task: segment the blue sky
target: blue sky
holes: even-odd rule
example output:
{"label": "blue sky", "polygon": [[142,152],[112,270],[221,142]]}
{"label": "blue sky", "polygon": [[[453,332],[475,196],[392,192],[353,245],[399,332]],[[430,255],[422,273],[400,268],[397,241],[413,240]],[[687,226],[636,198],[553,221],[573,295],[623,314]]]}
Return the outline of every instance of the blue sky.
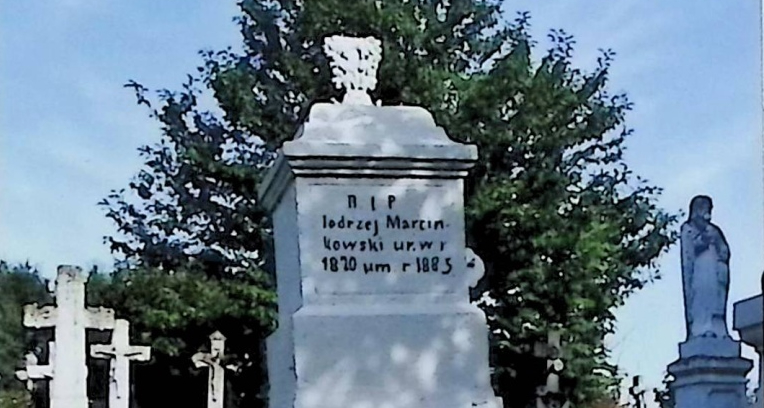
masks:
{"label": "blue sky", "polygon": [[[141,165],[135,148],[159,139],[159,128],[122,85],[132,78],[151,88],[177,88],[201,61],[197,50],[239,45],[238,31],[231,20],[237,11],[234,1],[154,1],[106,2],[95,0],[24,1],[0,0],[0,112],[0,259],[34,262],[50,277],[58,264],[110,265],[110,256],[101,239],[114,229],[95,204],[113,188],[123,188]],[[710,194],[715,200],[714,221],[724,229],[732,250],[731,301],[759,293],[759,278],[764,267],[764,198],[762,194],[760,5],[756,0],[716,1],[667,0],[648,2],[637,0],[518,0],[505,3],[506,11],[531,10],[533,31],[543,50],[549,28],[562,28],[577,37],[575,63],[582,68],[594,67],[599,48],[612,48],[618,53],[611,72],[611,90],[627,92],[636,107],[627,120],[635,132],[628,144],[627,160],[636,173],[665,188],[660,204],[671,211],[684,210],[693,194]],[[677,344],[683,337],[679,259],[675,249],[661,259],[664,278],[630,299],[618,313],[620,330],[612,339],[614,360],[631,373],[644,375],[649,387],[658,385],[666,365],[677,357]]]}

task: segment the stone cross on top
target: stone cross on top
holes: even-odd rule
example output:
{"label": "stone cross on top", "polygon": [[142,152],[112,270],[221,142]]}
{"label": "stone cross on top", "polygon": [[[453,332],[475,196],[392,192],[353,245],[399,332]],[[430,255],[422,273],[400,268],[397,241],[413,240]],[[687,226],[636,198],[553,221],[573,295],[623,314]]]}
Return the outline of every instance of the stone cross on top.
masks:
{"label": "stone cross on top", "polygon": [[133,346],[129,344],[129,322],[125,320],[117,319],[112,335],[111,344],[97,344],[91,346],[91,356],[97,358],[110,359],[110,377],[109,400],[109,408],[128,408],[130,396],[130,361],[149,361],[151,348],[144,346]]}
{"label": "stone cross on top", "polygon": [[338,89],[345,89],[346,93],[342,101],[343,104],[360,105],[373,105],[370,97],[367,92],[375,88],[377,81],[376,75],[381,58],[381,42],[373,37],[359,38],[340,36],[325,37],[324,52],[329,58],[333,76],[332,81]]}
{"label": "stone cross on top", "polygon": [[210,353],[204,353],[200,352],[193,355],[192,360],[196,368],[201,368],[206,367],[208,370],[208,401],[207,408],[223,408],[224,400],[224,388],[225,384],[224,371],[227,368],[222,365],[225,349],[225,336],[217,330],[210,337]]}
{"label": "stone cross on top", "polygon": [[88,408],[86,353],[86,329],[108,330],[114,327],[114,311],[102,308],[88,308],[85,304],[85,284],[87,280],[80,268],[69,266],[59,266],[55,289],[56,306],[46,306],[39,308],[37,304],[25,305],[23,322],[25,327],[38,328],[54,327],[55,342],[59,351],[51,361],[56,380],[52,382],[50,397],[50,408]]}

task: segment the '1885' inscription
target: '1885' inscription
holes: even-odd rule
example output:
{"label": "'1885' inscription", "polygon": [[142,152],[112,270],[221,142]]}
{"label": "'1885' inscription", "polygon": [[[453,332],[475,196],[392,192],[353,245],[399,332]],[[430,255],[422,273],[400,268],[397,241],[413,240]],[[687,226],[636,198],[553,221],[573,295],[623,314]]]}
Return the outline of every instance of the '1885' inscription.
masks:
{"label": "'1885' inscription", "polygon": [[361,198],[356,195],[347,195],[345,201],[337,213],[321,213],[320,224],[322,247],[321,266],[324,271],[333,273],[356,272],[365,274],[376,273],[396,273],[413,274],[433,273],[447,275],[451,273],[454,267],[448,240],[448,230],[450,226],[443,218],[431,218],[410,214],[420,209],[402,205],[396,195],[388,194],[381,200],[374,195]]}

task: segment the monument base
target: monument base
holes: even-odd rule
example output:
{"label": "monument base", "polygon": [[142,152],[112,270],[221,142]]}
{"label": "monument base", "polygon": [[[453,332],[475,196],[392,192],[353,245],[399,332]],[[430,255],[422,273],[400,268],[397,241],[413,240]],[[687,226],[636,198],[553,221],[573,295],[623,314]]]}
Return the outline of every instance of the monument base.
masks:
{"label": "monument base", "polygon": [[670,386],[670,390],[673,394],[676,408],[727,408],[746,407],[746,375],[751,369],[753,364],[750,360],[739,357],[717,357],[697,355],[681,358],[667,367],[668,372],[675,377]]}
{"label": "monument base", "polygon": [[295,382],[283,381],[271,390],[271,400],[289,404],[289,408],[337,408],[360,407],[421,408],[503,408],[501,398],[496,397],[490,383],[487,328],[483,311],[470,304],[425,304],[410,303],[370,305],[307,305],[293,314],[291,333],[279,333],[280,340],[294,344],[294,371],[289,375]]}
{"label": "monument base", "polygon": [[721,357],[735,358],[741,356],[741,344],[730,337],[697,337],[691,338],[684,342],[679,344],[679,355],[683,358],[687,358],[696,356]]}

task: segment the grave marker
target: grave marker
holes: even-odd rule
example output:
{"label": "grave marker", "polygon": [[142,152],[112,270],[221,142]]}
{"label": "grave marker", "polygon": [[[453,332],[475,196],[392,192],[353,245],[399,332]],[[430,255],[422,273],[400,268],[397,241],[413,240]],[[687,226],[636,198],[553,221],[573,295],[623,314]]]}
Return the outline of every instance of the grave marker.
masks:
{"label": "grave marker", "polygon": [[96,344],[91,346],[90,352],[91,356],[95,358],[110,359],[109,408],[128,408],[130,399],[130,365],[131,361],[149,361],[151,348],[144,346],[134,346],[129,344],[129,321],[118,319],[115,323],[114,329],[112,335],[111,344]]}
{"label": "grave marker", "polygon": [[37,304],[25,305],[23,322],[25,327],[38,328],[54,327],[55,346],[59,351],[51,361],[56,380],[51,383],[50,408],[88,408],[87,390],[86,341],[86,329],[106,330],[114,328],[114,311],[109,309],[85,307],[85,284],[87,279],[78,267],[59,266],[55,288],[55,296],[56,306],[46,306],[38,308]]}
{"label": "grave marker", "polygon": [[270,405],[281,408],[339,408],[354,407],[429,408],[471,407],[498,408],[503,405],[491,388],[488,361],[488,332],[484,313],[469,302],[469,289],[482,275],[482,262],[466,248],[464,228],[464,179],[477,158],[477,147],[452,141],[435,123],[431,114],[422,108],[409,106],[376,106],[365,92],[374,88],[381,44],[372,38],[329,37],[324,46],[336,77],[333,82],[347,90],[342,104],[315,103],[293,141],[285,142],[275,163],[262,183],[261,202],[273,217],[279,309],[279,328],[267,339]]}
{"label": "grave marker", "polygon": [[210,337],[210,352],[206,353],[200,352],[193,355],[192,360],[196,368],[208,368],[208,399],[207,408],[223,408],[224,404],[225,375],[225,370],[229,367],[223,367],[222,362],[225,351],[225,336],[217,330]]}
{"label": "grave marker", "polygon": [[666,370],[675,378],[668,386],[676,408],[725,408],[745,405],[746,374],[753,366],[752,361],[741,357],[741,343],[730,336],[726,320],[730,274],[729,265],[731,255],[729,246],[721,229],[711,222],[713,205],[711,197],[706,196],[695,196],[690,203],[689,217],[680,228],[681,265],[687,340],[679,344],[679,359],[669,365]]}

